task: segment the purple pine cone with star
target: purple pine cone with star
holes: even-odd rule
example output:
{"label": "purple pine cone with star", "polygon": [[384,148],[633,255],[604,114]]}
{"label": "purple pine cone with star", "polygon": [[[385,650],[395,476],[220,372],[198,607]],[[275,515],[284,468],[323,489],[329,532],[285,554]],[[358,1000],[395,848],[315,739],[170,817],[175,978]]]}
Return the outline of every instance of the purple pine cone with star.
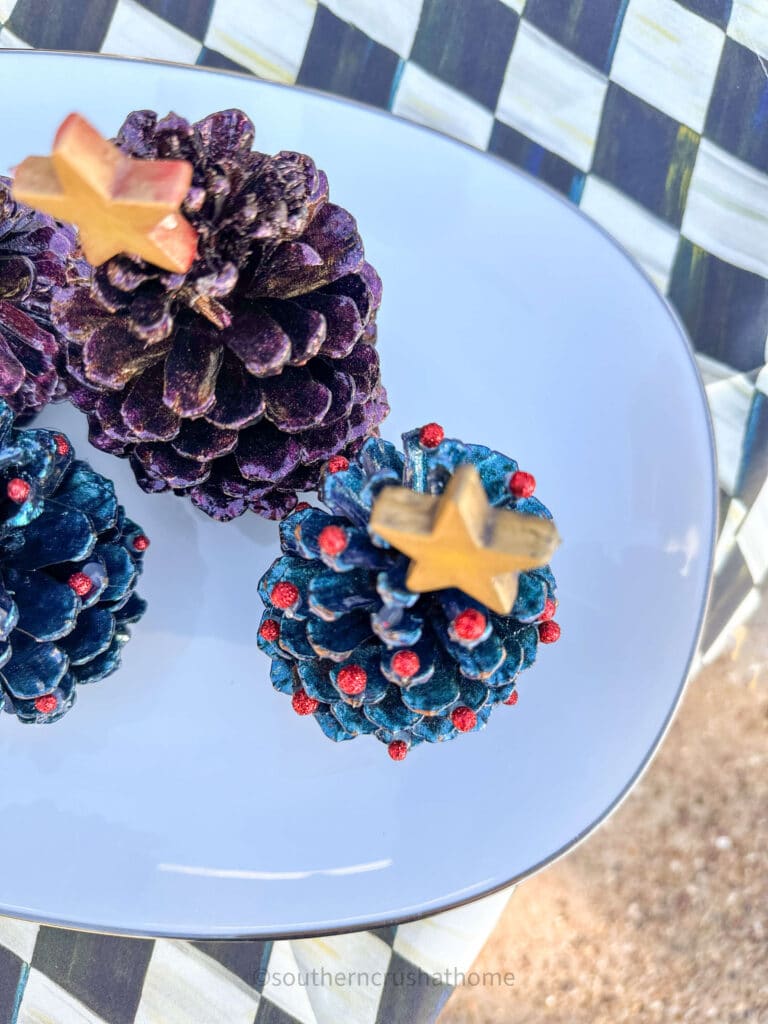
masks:
{"label": "purple pine cone with star", "polygon": [[323,464],[334,454],[352,455],[388,412],[375,345],[381,283],[365,254],[354,217],[329,200],[327,178],[308,156],[287,151],[271,156],[253,150],[254,126],[241,111],[217,112],[193,125],[173,113],[162,119],[146,110],[128,116],[115,141],[121,150],[136,159],[183,159],[193,164],[193,182],[181,210],[198,232],[198,255],[186,274],[173,274],[130,255],[120,255],[95,268],[81,260],[73,263],[67,285],[56,293],[54,318],[65,337],[69,398],[88,415],[92,444],[129,460],[145,491],[175,490],[217,520],[228,521],[249,510],[270,518],[280,518],[295,506],[298,492],[316,487]]}

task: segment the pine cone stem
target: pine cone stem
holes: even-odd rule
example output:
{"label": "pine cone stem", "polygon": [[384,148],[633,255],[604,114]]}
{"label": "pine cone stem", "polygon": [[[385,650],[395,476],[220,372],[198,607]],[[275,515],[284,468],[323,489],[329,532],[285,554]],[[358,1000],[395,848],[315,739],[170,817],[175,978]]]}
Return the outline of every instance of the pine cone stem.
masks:
{"label": "pine cone stem", "polygon": [[216,299],[210,296],[201,295],[197,295],[190,303],[191,308],[201,315],[219,330],[224,330],[230,327],[232,323],[232,317],[224,306]]}

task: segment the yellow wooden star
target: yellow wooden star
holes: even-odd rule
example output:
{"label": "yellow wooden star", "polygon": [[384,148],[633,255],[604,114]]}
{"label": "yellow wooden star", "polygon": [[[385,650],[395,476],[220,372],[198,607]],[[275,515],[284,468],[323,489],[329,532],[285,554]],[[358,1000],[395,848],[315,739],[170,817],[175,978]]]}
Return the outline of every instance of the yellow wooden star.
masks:
{"label": "yellow wooden star", "polygon": [[382,489],[373,506],[370,524],[371,532],[381,537],[411,559],[406,581],[408,588],[417,593],[449,588],[457,588],[500,614],[509,614],[517,597],[519,573],[546,564],[560,542],[554,523],[550,520],[505,509],[496,509],[490,505],[478,471],[469,463],[458,467],[441,496],[421,494],[404,487],[393,486]]}
{"label": "yellow wooden star", "polygon": [[78,227],[83,250],[90,263],[98,265],[120,253],[138,256],[164,269],[178,273],[186,273],[196,256],[197,232],[179,211],[190,186],[193,168],[189,162],[178,160],[138,160],[126,156],[78,114],[70,114],[57,131],[51,157],[28,156],[17,168],[13,184],[13,196],[26,204]]}

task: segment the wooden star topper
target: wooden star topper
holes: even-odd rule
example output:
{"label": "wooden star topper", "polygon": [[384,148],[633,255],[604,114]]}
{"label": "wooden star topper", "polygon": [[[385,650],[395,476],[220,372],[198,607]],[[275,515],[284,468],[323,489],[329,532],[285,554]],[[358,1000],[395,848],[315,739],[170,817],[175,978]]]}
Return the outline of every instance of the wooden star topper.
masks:
{"label": "wooden star topper", "polygon": [[472,464],[459,465],[442,495],[421,494],[404,487],[385,487],[376,498],[371,515],[370,529],[412,560],[405,582],[411,591],[424,592],[455,587],[501,614],[509,614],[517,597],[519,573],[546,564],[561,541],[554,524],[550,520],[505,509],[496,509],[490,505],[478,471]]}
{"label": "wooden star topper", "polygon": [[78,114],[70,114],[57,131],[51,157],[30,156],[16,170],[13,188],[15,198],[60,220],[74,223],[79,229],[81,245],[89,262],[97,266],[119,253],[138,256],[164,269],[177,273],[186,273],[196,256],[197,232],[179,211],[191,183],[193,168],[188,162],[179,160],[138,160],[126,156]]}

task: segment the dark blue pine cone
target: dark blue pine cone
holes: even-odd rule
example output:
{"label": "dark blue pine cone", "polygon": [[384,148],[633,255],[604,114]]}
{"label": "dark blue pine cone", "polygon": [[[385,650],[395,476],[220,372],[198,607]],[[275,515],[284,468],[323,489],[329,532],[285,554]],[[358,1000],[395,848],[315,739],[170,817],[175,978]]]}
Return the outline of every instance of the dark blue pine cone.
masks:
{"label": "dark blue pine cone", "polygon": [[74,704],[77,685],[98,681],[118,668],[123,644],[129,639],[129,625],[140,618],[147,605],[133,592],[149,540],[118,504],[112,483],[76,457],[66,436],[41,429],[14,429],[12,409],[0,400],[0,613],[0,706],[26,723],[49,723],[60,719]]}
{"label": "dark blue pine cone", "polygon": [[292,696],[293,709],[300,715],[313,715],[327,736],[340,742],[368,732],[387,745],[392,759],[402,760],[412,745],[454,739],[459,733],[483,729],[495,705],[517,703],[517,675],[534,662],[539,644],[557,641],[555,579],[548,565],[520,573],[517,594],[510,615],[499,614],[455,588],[415,594],[405,586],[410,560],[369,531],[373,503],[384,486],[403,486],[422,494],[442,495],[458,466],[468,463],[475,466],[491,506],[551,520],[550,511],[533,495],[536,481],[510,458],[488,448],[445,438],[439,425],[431,424],[403,436],[405,456],[392,443],[370,437],[352,462],[337,458],[328,462],[319,493],[329,511],[301,505],[281,522],[281,544],[283,552],[260,581],[259,592],[267,608],[259,629],[259,645],[272,659],[271,679],[275,688]]}

